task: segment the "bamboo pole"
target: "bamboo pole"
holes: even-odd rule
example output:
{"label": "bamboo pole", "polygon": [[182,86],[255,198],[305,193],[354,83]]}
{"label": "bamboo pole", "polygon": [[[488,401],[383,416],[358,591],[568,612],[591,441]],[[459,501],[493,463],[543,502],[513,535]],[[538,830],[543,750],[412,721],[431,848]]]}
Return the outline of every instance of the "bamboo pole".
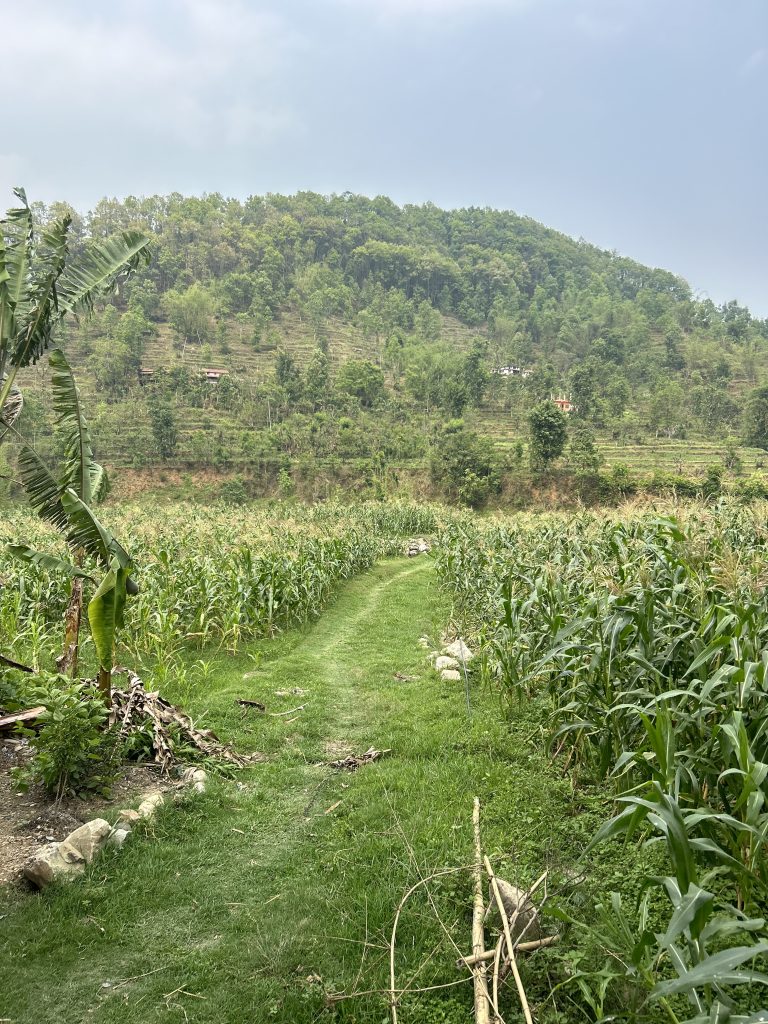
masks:
{"label": "bamboo pole", "polygon": [[473,969],[474,979],[474,1000],[476,1024],[490,1024],[490,1015],[487,985],[487,965],[483,957],[485,952],[484,943],[484,925],[485,909],[483,891],[483,863],[480,832],[480,798],[474,797],[473,818],[475,857],[473,873],[474,881],[474,892],[472,934],[472,954],[477,960]]}
{"label": "bamboo pole", "polygon": [[532,1018],[526,994],[522,982],[517,965],[514,945],[511,938],[509,921],[499,889],[498,884],[489,859],[485,856],[484,864],[490,880],[493,893],[500,913],[503,926],[503,932],[506,943],[508,957],[525,1018],[527,1024],[533,1024]]}

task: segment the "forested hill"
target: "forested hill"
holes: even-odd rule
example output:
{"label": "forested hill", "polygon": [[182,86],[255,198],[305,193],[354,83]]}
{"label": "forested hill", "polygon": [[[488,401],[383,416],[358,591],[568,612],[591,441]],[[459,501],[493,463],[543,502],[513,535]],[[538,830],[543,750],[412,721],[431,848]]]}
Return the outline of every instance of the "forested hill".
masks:
{"label": "forested hill", "polygon": [[[154,464],[274,469],[285,477],[355,463],[369,479],[389,467],[426,463],[444,422],[460,417],[510,458],[520,458],[531,407],[559,391],[577,406],[570,422],[592,430],[610,461],[624,444],[633,450],[665,439],[726,447],[742,437],[743,399],[768,369],[768,321],[757,320],[734,301],[722,307],[696,300],[684,279],[578,241],[513,213],[477,208],[448,211],[430,205],[399,207],[385,197],[300,195],[268,195],[241,202],[217,196],[103,200],[86,218],[74,213],[75,248],[128,227],[139,227],[153,237],[153,261],[133,278],[118,297],[62,340],[91,402],[96,443],[107,462],[142,466]],[[44,406],[33,382],[25,416],[42,424]],[[62,214],[61,204],[35,209],[40,221]],[[493,373],[503,366],[530,372]]]}

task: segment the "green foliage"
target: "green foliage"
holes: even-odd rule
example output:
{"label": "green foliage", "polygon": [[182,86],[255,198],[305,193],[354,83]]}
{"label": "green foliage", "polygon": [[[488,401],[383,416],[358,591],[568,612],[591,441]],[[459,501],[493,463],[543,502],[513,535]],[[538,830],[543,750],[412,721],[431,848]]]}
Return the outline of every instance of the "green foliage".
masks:
{"label": "green foliage", "polygon": [[665,844],[665,874],[655,880],[672,905],[666,925],[633,924],[614,900],[613,920],[626,920],[625,941],[600,916],[601,945],[610,942],[618,963],[594,970],[579,959],[573,983],[595,1012],[604,1010],[628,982],[637,991],[627,1020],[651,1020],[649,1005],[684,994],[695,1007],[695,1020],[708,1020],[734,1006],[733,988],[767,983],[752,961],[768,953],[768,935],[761,915],[768,892],[765,845],[768,834],[768,742],[764,710],[768,687],[768,605],[764,585],[764,510],[721,501],[711,508],[693,506],[676,518],[653,511],[621,518],[600,516],[542,517],[471,529],[464,523],[447,531],[437,552],[438,570],[461,613],[479,631],[481,673],[515,703],[538,697],[547,706],[552,755],[564,754],[577,779],[600,782],[613,788],[621,810],[601,828],[592,846],[620,835],[628,842],[639,832],[651,845]]}
{"label": "green foliage", "polygon": [[25,698],[28,705],[44,705],[46,710],[40,715],[40,728],[23,730],[35,752],[31,760],[18,774],[19,780],[27,784],[41,783],[56,798],[92,791],[108,796],[119,767],[118,745],[115,734],[106,729],[109,710],[90,684],[73,681],[63,676],[36,676],[26,689]]}
{"label": "green foliage", "polygon": [[165,460],[172,458],[177,449],[178,441],[178,429],[175,414],[170,402],[159,399],[150,402],[149,409],[152,432],[160,457]]}
{"label": "green foliage", "polygon": [[547,469],[564,451],[568,434],[566,415],[550,401],[539,403],[531,412],[529,416],[530,441],[529,452],[531,467],[535,472]]}
{"label": "green foliage", "polygon": [[349,360],[341,368],[337,375],[336,385],[341,391],[358,399],[361,405],[367,409],[375,406],[384,398],[384,377],[381,369],[367,360]]}
{"label": "green foliage", "polygon": [[601,466],[602,459],[597,449],[593,432],[584,426],[579,426],[572,433],[568,453],[568,462],[577,472],[585,474],[595,474]]}
{"label": "green foliage", "polygon": [[492,494],[498,493],[500,486],[499,467],[491,444],[466,427],[460,419],[447,424],[434,442],[430,460],[430,474],[433,481],[448,497],[458,499],[471,507],[480,508]]}
{"label": "green foliage", "polygon": [[745,442],[752,446],[768,450],[768,386],[763,386],[755,389],[750,393],[745,404],[743,418],[743,430]]}

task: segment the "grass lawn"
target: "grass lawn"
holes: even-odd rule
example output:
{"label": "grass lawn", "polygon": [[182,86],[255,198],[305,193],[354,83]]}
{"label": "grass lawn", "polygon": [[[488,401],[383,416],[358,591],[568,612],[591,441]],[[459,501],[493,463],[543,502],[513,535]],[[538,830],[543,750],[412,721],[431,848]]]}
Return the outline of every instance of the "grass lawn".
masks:
{"label": "grass lawn", "polygon": [[[448,614],[428,561],[389,560],[347,586],[318,622],[306,630],[254,645],[243,656],[215,656],[204,690],[187,698],[194,714],[243,749],[262,749],[269,759],[162,813],[118,854],[105,853],[83,880],[0,904],[0,1017],[16,1024],[188,1021],[203,1024],[335,1021],[380,1024],[388,1019],[388,941],[396,906],[420,874],[471,864],[472,855],[471,797],[481,796],[485,846],[501,876],[525,886],[550,864],[555,874],[570,867],[605,810],[573,799],[569,782],[552,769],[542,749],[537,708],[522,706],[507,725],[493,696],[472,685],[469,716],[462,685],[441,683],[426,665],[419,635],[438,636]],[[415,989],[460,980],[455,955],[424,895],[417,895],[403,913],[397,941],[397,983]],[[457,1024],[471,1017],[471,986],[461,985],[402,997],[400,1024]],[[436,878],[430,889],[443,921],[464,952],[470,948],[471,880],[465,871]],[[391,748],[391,755],[352,774],[333,771],[321,762],[370,747]],[[548,992],[548,951],[539,952],[523,966],[530,1000],[539,1003]],[[272,719],[236,706],[236,696],[264,700],[270,711],[305,710]],[[504,1000],[506,1024],[519,1019],[512,992]],[[370,993],[339,1001],[330,996],[353,992]],[[307,694],[274,695],[297,687]]]}

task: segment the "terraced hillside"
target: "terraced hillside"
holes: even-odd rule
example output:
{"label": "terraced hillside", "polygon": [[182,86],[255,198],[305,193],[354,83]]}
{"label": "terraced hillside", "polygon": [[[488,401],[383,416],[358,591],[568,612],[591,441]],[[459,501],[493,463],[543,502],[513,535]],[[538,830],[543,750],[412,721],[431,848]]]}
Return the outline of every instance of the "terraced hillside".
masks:
{"label": "terraced hillside", "polygon": [[[218,195],[101,202],[87,218],[78,218],[72,257],[88,240],[132,227],[151,236],[154,259],[90,319],[60,337],[82,385],[101,458],[113,466],[245,473],[260,493],[281,484],[284,493],[316,475],[375,494],[397,484],[400,471],[429,467],[447,425],[461,418],[519,468],[526,463],[529,415],[536,405],[559,393],[574,400],[570,431],[588,429],[607,468],[623,462],[640,477],[661,471],[701,478],[714,463],[733,476],[761,471],[763,437],[759,385],[768,375],[768,325],[734,302],[719,306],[695,299],[683,279],[570,239],[516,214],[487,210],[441,211],[431,205],[399,208],[387,199],[306,194],[250,198],[244,204]],[[45,371],[35,368],[26,374],[26,425],[45,458],[52,449]],[[531,371],[529,375],[504,378],[492,371],[511,364]],[[43,211],[43,223],[62,211]]]}

